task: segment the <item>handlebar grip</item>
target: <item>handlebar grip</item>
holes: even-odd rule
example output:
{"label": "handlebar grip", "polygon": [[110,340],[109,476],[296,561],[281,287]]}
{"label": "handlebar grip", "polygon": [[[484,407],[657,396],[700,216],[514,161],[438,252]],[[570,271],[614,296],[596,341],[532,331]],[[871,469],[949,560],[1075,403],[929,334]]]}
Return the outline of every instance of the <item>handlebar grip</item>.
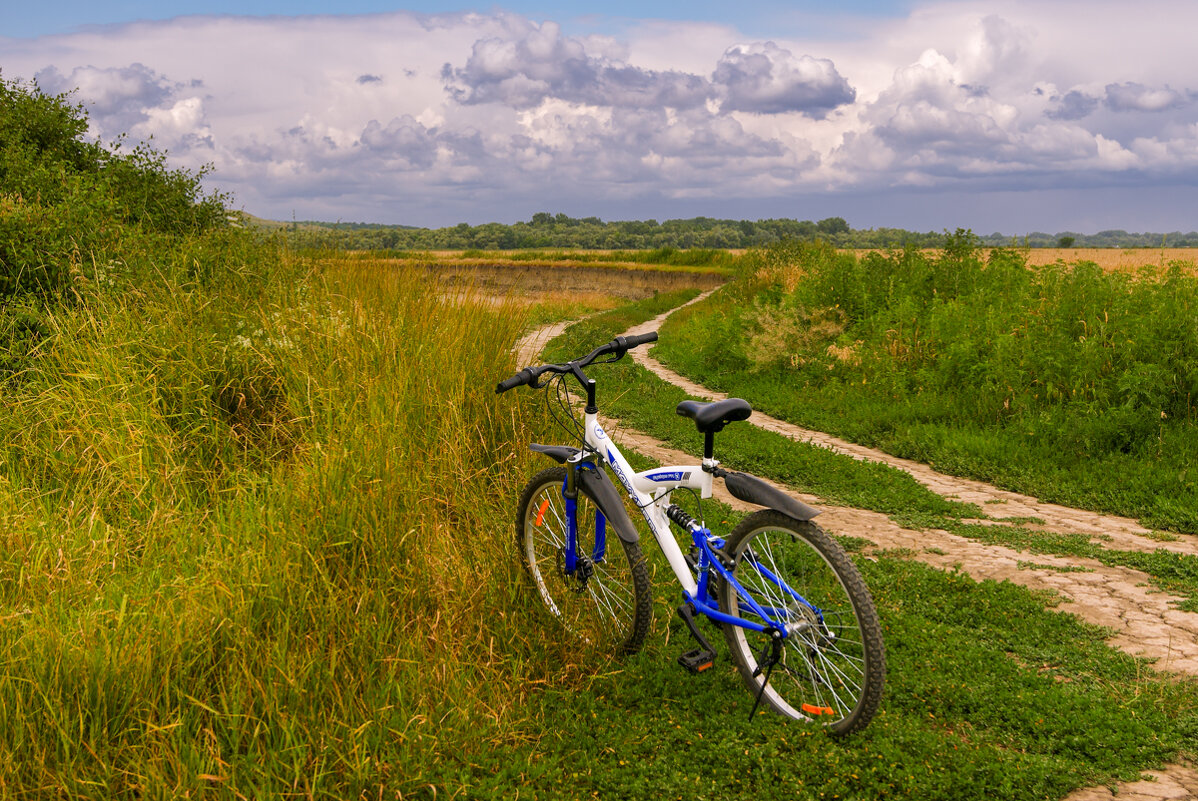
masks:
{"label": "handlebar grip", "polygon": [[532,368],[526,367],[514,376],[499,382],[496,387],[496,394],[500,394],[518,386],[528,384],[534,375]]}
{"label": "handlebar grip", "polygon": [[653,331],[645,334],[632,336],[624,338],[624,347],[628,349],[634,348],[643,344],[654,342],[658,340],[658,331]]}

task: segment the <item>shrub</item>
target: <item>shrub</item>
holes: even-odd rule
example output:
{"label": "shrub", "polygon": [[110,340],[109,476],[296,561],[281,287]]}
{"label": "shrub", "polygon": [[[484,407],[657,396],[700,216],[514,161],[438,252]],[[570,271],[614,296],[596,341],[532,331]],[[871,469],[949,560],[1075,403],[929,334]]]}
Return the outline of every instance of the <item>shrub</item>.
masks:
{"label": "shrub", "polygon": [[87,115],[81,105],[72,103],[67,95],[46,95],[33,83],[9,82],[0,77],[0,300],[26,293],[59,297],[81,277],[90,278],[114,261],[122,261],[126,252],[145,250],[147,240],[159,236],[174,238],[199,235],[229,226],[224,194],[204,194],[201,184],[205,171],[169,170],[164,155],[142,143],[126,151],[120,141],[109,147],[87,139]]}

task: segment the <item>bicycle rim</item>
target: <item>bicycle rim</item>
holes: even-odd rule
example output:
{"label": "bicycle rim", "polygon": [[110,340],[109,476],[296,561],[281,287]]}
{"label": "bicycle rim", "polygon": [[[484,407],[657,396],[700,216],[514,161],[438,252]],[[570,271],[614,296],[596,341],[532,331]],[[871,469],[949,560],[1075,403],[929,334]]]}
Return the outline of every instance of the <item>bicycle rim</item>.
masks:
{"label": "bicycle rim", "polygon": [[[735,561],[734,574],[746,593],[774,620],[785,624],[789,632],[779,661],[769,672],[769,679],[763,690],[770,636],[736,626],[727,626],[726,635],[733,657],[750,691],[760,697],[763,705],[786,717],[825,725],[837,735],[863,728],[880,704],[884,672],[884,652],[875,609],[862,579],[843,550],[814,524],[800,522],[770,511],[749,517],[730,537],[727,547]],[[724,585],[721,601],[727,612],[760,623],[766,623],[730,585]]]}
{"label": "bicycle rim", "polygon": [[596,547],[596,504],[581,490],[577,499],[578,545],[579,564],[571,576],[565,571],[566,502],[562,495],[563,468],[551,468],[534,479],[525,490],[517,523],[522,556],[543,602],[564,627],[592,646],[608,652],[631,652],[638,649],[647,632],[650,613],[648,576],[638,546],[624,543],[609,525],[605,525],[605,546]]}

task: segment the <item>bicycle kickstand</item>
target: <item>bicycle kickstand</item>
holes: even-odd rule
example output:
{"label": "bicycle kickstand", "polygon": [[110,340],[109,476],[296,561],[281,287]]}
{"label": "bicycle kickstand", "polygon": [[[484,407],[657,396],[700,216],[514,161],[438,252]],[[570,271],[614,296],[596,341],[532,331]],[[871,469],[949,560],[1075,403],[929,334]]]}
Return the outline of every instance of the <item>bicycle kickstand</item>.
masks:
{"label": "bicycle kickstand", "polygon": [[759,665],[753,672],[754,677],[760,676],[764,672],[764,678],[755,698],[755,702],[749,716],[750,723],[752,722],[770,679],[774,666],[780,662],[783,650],[783,643],[780,632],[775,629],[769,629],[770,640],[766,643],[757,659]]}
{"label": "bicycle kickstand", "polygon": [[694,620],[695,610],[691,603],[687,602],[680,606],[677,611],[691,635],[700,646],[700,648],[689,651],[681,655],[678,659],[678,663],[692,673],[700,673],[712,667],[717,654],[712,646],[699,630]]}

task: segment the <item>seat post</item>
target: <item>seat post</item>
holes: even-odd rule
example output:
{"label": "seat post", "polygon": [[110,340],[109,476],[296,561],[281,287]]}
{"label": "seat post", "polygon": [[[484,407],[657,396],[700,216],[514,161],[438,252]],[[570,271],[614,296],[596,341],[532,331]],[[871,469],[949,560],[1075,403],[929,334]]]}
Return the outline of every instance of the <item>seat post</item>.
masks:
{"label": "seat post", "polygon": [[712,459],[714,455],[714,431],[709,430],[705,432],[704,451],[704,459]]}

